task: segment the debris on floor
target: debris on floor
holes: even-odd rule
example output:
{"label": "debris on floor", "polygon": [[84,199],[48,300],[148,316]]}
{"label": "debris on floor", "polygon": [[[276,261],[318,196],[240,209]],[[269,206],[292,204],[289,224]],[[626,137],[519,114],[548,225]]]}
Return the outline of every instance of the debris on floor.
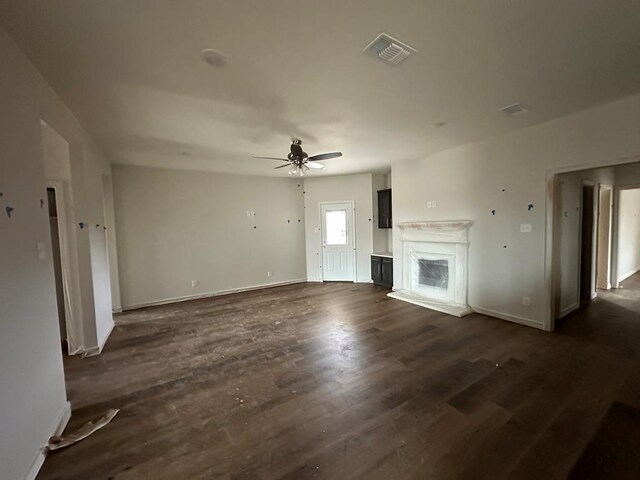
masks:
{"label": "debris on floor", "polygon": [[112,420],[119,411],[119,409],[110,409],[100,418],[94,422],[90,421],[74,433],[62,436],[54,436],[50,438],[47,447],[51,451],[64,448],[84,439],[105,426]]}

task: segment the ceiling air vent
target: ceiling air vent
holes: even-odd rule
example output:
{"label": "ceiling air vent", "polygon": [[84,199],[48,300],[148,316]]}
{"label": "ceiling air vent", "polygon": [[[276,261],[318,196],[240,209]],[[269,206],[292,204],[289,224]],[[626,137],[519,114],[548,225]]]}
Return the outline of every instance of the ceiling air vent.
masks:
{"label": "ceiling air vent", "polygon": [[417,50],[406,44],[384,33],[382,33],[371,42],[363,51],[367,52],[372,55],[390,64],[396,65],[408,57],[413,53],[417,52]]}
{"label": "ceiling air vent", "polygon": [[527,113],[527,109],[519,103],[515,103],[501,108],[499,110],[506,114],[510,116],[518,116]]}

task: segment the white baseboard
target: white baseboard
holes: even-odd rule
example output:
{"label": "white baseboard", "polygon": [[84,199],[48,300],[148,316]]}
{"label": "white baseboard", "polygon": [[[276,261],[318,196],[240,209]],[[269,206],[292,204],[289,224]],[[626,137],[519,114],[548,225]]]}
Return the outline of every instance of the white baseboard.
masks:
{"label": "white baseboard", "polygon": [[116,314],[118,313],[122,313],[123,309],[121,306],[116,306],[118,307],[112,307],[112,313]]}
{"label": "white baseboard", "polygon": [[619,276],[618,280],[618,284],[622,282],[628,278],[634,275],[639,272],[640,272],[640,269],[635,269],[637,270],[633,270],[623,275]]}
{"label": "white baseboard", "polygon": [[171,298],[154,301],[137,303],[128,305],[123,305],[123,311],[132,310],[151,306],[155,306],[181,302],[231,294],[263,289],[308,282],[308,279],[296,279],[288,281],[271,283],[233,289],[224,290],[199,294]]}
{"label": "white baseboard", "polygon": [[[49,434],[46,439],[47,443],[50,437],[62,434],[71,417],[71,404],[67,401],[49,431]],[[44,462],[47,453],[46,444],[37,452],[37,455],[25,478],[27,480],[34,480],[39,472]]]}
{"label": "white baseboard", "polygon": [[471,307],[475,312],[500,319],[523,325],[543,330],[545,330],[543,323],[541,322],[526,318],[508,314],[487,309],[481,307],[471,306]]}

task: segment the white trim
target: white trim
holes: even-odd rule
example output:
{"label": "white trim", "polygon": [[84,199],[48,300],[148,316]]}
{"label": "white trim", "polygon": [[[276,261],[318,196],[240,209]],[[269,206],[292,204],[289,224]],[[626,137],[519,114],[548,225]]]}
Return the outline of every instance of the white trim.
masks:
{"label": "white trim", "polygon": [[98,346],[92,347],[85,350],[83,354],[84,357],[87,357],[99,355],[102,351],[116,324],[112,321],[109,330],[102,340]]}
{"label": "white trim", "polygon": [[[49,435],[47,437],[47,443],[50,437],[61,435],[68,423],[71,417],[71,404],[67,401],[62,409],[57,416],[55,421],[49,431]],[[26,480],[35,480],[45,460],[47,453],[46,445],[39,449],[33,463],[25,477]]]}
{"label": "white trim", "polygon": [[526,318],[508,314],[478,307],[472,306],[471,308],[477,313],[496,318],[531,327],[542,330],[547,330],[542,322],[537,321]]}
{"label": "white trim", "polygon": [[602,273],[600,270],[600,256],[601,244],[600,240],[601,234],[601,218],[603,213],[602,204],[602,196],[605,191],[609,191],[609,203],[606,207],[609,216],[606,228],[607,240],[606,238],[607,247],[606,252],[604,252],[606,262],[604,275],[606,276],[605,288],[610,290],[611,261],[612,253],[612,232],[613,212],[614,190],[613,186],[600,183],[598,186],[598,201],[597,232],[596,261],[596,290],[599,288],[598,283],[598,278]]}
{"label": "white trim", "polygon": [[640,188],[640,184],[632,184],[634,185],[614,186],[613,213],[612,239],[611,243],[616,246],[612,249],[611,266],[610,278],[612,283],[612,288],[620,288],[620,283],[630,276],[637,272],[634,272],[627,275],[619,275],[619,254],[620,240],[619,236],[620,222],[620,212],[619,208],[621,192],[623,190],[631,190]]}
{"label": "white trim", "polygon": [[276,287],[302,283],[306,283],[307,279],[300,279],[252,286],[233,289],[222,290],[218,291],[171,298],[154,301],[137,303],[128,305],[123,305],[123,311],[125,311],[154,306],[176,303],[192,300],[201,299],[231,294]]}

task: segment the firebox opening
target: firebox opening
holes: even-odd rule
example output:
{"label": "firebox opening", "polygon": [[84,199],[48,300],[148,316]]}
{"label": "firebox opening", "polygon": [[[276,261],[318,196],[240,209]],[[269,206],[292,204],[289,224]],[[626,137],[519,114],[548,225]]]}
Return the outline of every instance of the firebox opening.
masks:
{"label": "firebox opening", "polygon": [[440,260],[418,259],[419,267],[419,283],[422,285],[437,288],[448,289],[449,273],[448,260]]}

